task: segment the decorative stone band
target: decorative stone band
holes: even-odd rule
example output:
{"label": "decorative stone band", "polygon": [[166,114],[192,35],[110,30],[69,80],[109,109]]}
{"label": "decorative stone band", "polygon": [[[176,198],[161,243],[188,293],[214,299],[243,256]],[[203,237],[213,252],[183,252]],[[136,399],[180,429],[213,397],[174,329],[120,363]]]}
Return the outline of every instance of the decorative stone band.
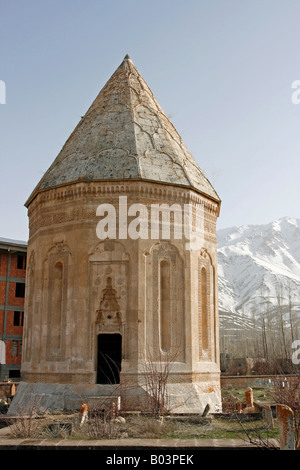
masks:
{"label": "decorative stone band", "polygon": [[[84,372],[76,373],[61,373],[55,372],[41,373],[27,372],[25,371],[21,373],[23,381],[31,383],[45,383],[72,384],[83,383],[94,384],[95,380],[94,373],[89,372],[83,373]],[[213,373],[209,373],[183,372],[182,371],[175,373],[170,373],[168,377],[168,383],[210,383],[204,390],[206,393],[210,393],[220,388],[219,383],[220,373],[217,372]],[[121,381],[120,386],[129,384],[133,384],[139,382],[140,384],[147,383],[145,378],[146,374],[142,372],[138,373],[127,373],[121,372]]]}
{"label": "decorative stone band", "polygon": [[206,209],[218,216],[220,203],[203,194],[199,193],[194,189],[187,187],[173,185],[161,182],[141,181],[130,180],[126,181],[106,182],[102,181],[67,183],[63,186],[59,186],[49,189],[41,190],[34,199],[27,204],[29,211],[29,216],[36,206],[47,201],[58,201],[71,200],[84,197],[95,197],[99,195],[114,195],[123,194],[127,195],[132,194],[141,197],[156,197],[161,200],[163,197],[167,197],[175,201],[187,203],[192,202],[205,204]]}
{"label": "decorative stone band", "polygon": [[[204,208],[206,221],[206,233],[210,239],[215,239],[215,225],[219,210],[219,204],[190,189],[186,189],[153,183],[128,182],[120,184],[116,184],[89,182],[91,183],[81,183],[71,184],[63,188],[55,188],[44,191],[38,194],[29,207],[28,212],[30,223],[30,237],[33,237],[40,228],[50,227],[57,224],[63,224],[75,222],[93,222],[97,223],[96,210],[98,204],[105,202],[113,204],[117,202],[120,196],[126,196],[131,205],[137,202],[147,205],[153,203],[189,204],[193,207],[200,205]],[[84,204],[81,208],[73,207],[72,202],[87,200],[91,205]]]}
{"label": "decorative stone band", "polygon": [[69,384],[75,384],[79,383],[94,384],[95,382],[95,374],[90,372],[82,373],[84,372],[76,373],[66,373],[68,372],[60,373],[56,372],[40,373],[22,371],[22,381],[30,383],[36,383]]}

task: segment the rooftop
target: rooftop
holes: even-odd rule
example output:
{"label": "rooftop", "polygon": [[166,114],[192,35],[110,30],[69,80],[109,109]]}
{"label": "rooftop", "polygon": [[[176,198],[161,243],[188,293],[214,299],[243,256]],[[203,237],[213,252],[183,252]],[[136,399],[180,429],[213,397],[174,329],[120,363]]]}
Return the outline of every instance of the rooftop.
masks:
{"label": "rooftop", "polygon": [[38,192],[77,181],[142,180],[182,186],[192,188],[218,202],[220,201],[216,192],[184,144],[180,136],[161,108],[149,87],[136,68],[130,57],[126,55],[123,61],[105,85],[66,142],[55,160],[38,184],[25,204],[27,207]]}
{"label": "rooftop", "polygon": [[27,249],[28,242],[26,241],[17,240],[13,239],[3,238],[0,237],[0,249],[3,248],[7,249],[10,248],[16,249],[14,248],[23,249]]}

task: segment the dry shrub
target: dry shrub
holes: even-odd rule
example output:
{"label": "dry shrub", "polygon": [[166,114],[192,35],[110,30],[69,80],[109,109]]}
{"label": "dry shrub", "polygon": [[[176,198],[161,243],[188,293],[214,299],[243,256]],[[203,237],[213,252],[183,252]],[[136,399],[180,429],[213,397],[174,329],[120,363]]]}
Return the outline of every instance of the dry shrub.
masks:
{"label": "dry shrub", "polygon": [[170,405],[167,385],[170,372],[173,363],[178,355],[178,350],[173,354],[163,354],[159,352],[159,358],[154,358],[148,350],[144,368],[145,388],[148,394],[149,400],[148,398],[147,410],[153,417],[166,416],[170,411]]}
{"label": "dry shrub", "polygon": [[147,438],[159,438],[163,434],[164,434],[167,428],[167,424],[163,418],[157,419],[152,416],[146,416],[142,414],[135,416],[131,416],[126,419],[126,430],[129,437],[140,438],[140,437]]}
{"label": "dry shrub", "polygon": [[294,374],[294,368],[292,364],[288,360],[284,359],[277,359],[273,360],[271,359],[267,360],[263,359],[259,359],[255,361],[252,370],[252,375],[261,375]]}
{"label": "dry shrub", "polygon": [[72,422],[52,422],[54,423],[50,423],[47,427],[46,425],[44,433],[46,437],[53,438],[65,438],[69,437],[72,433]]}
{"label": "dry shrub", "polygon": [[37,410],[39,409],[39,404],[37,398],[31,402],[30,400],[23,410],[19,407],[17,416],[7,419],[10,426],[10,431],[13,437],[35,438],[39,436],[41,431],[40,430],[39,422],[37,418],[38,416]]}
{"label": "dry shrub", "polygon": [[287,405],[293,411],[294,415],[295,438],[296,442],[296,449],[300,450],[300,371],[298,368],[298,375],[284,377],[282,376],[277,378],[274,382],[274,401],[279,404]]}
{"label": "dry shrub", "polygon": [[81,433],[86,434],[93,439],[101,439],[105,438],[109,439],[118,438],[120,431],[120,425],[115,418],[112,418],[111,413],[104,411],[100,409],[95,408],[93,409],[89,409],[88,419],[84,424],[81,429]]}
{"label": "dry shrub", "polygon": [[231,393],[229,392],[225,394],[222,399],[222,409],[224,413],[237,413],[239,410],[239,405],[241,402]]}

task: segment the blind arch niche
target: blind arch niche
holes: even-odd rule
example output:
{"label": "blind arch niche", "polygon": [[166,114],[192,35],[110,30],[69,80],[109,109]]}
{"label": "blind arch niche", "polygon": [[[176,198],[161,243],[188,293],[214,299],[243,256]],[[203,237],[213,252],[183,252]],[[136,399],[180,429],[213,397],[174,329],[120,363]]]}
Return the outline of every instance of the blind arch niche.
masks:
{"label": "blind arch niche", "polygon": [[198,342],[199,348],[199,360],[209,360],[216,361],[216,334],[215,327],[216,329],[215,292],[215,282],[214,267],[210,255],[203,249],[198,260],[198,332],[199,338]]}
{"label": "blind arch niche", "polygon": [[171,295],[170,288],[171,290],[170,279],[170,264],[168,260],[160,260],[159,272],[160,271],[159,275],[160,291],[159,290],[160,298],[160,345],[163,352],[169,351],[171,344],[170,330],[171,312]]}

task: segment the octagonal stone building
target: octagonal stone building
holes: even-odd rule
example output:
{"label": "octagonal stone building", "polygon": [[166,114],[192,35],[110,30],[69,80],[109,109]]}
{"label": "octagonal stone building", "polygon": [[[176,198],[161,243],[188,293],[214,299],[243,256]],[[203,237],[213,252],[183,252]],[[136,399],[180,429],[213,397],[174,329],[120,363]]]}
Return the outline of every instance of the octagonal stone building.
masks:
{"label": "octagonal stone building", "polygon": [[179,136],[128,55],[103,88],[66,142],[59,154],[27,200],[30,233],[28,247],[24,335],[20,385],[12,406],[36,395],[45,408],[71,408],[79,405],[82,398],[115,395],[121,396],[121,407],[125,409],[144,408],[149,401],[149,371],[170,369],[167,379],[169,410],[177,412],[202,412],[208,403],[213,412],[221,409],[219,359],[216,221],[220,211],[220,199]]}

